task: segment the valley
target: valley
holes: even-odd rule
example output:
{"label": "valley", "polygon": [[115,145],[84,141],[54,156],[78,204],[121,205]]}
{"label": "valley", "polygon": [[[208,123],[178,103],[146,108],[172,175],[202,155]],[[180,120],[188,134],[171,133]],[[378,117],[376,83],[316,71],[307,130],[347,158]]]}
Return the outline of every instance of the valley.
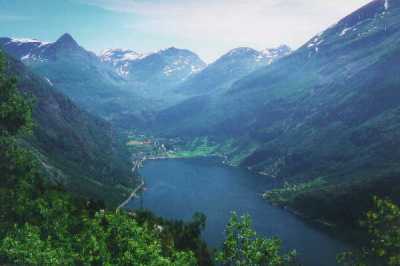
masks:
{"label": "valley", "polygon": [[[49,237],[48,250],[54,246],[72,253],[75,265],[87,259],[89,265],[133,265],[119,262],[117,257],[99,258],[100,248],[82,259],[74,248],[87,240],[99,230],[106,236],[109,225],[123,223],[140,232],[140,239],[154,240],[156,253],[139,246],[159,259],[170,265],[213,265],[214,248],[225,247],[214,252],[228,252],[233,236],[222,234],[241,219],[250,213],[256,232],[251,239],[275,236],[284,241],[278,256],[294,249],[299,251],[297,258],[304,265],[338,265],[337,255],[346,250],[357,249],[367,243],[377,244],[380,236],[397,235],[400,196],[400,2],[396,0],[372,0],[318,33],[294,49],[285,44],[262,49],[240,46],[229,50],[209,63],[192,50],[172,46],[152,52],[144,52],[134,49],[110,48],[95,53],[86,49],[68,32],[50,42],[9,36],[0,37],[0,84],[8,94],[0,96],[0,146],[5,152],[0,155],[0,165],[11,181],[0,188],[0,196],[21,202],[23,211],[8,208],[10,220],[0,214],[0,237],[0,265],[3,257],[12,262],[13,258],[5,241],[12,225],[35,226],[39,241],[44,241],[41,236]],[[41,227],[42,218],[56,217],[58,210],[64,210],[69,224],[54,231]],[[383,262],[386,254],[400,252],[397,241],[390,238],[391,252],[386,246],[372,249],[380,254],[374,261]],[[92,245],[101,247],[113,254],[112,246],[104,238]],[[56,240],[66,235],[70,244]],[[27,214],[32,199],[34,214]],[[377,226],[386,230],[372,235]],[[236,220],[230,212],[237,212],[241,218]],[[120,250],[132,250],[128,243]],[[79,239],[70,235],[76,229]],[[385,208],[386,213],[373,208]],[[113,245],[119,245],[111,235]]]}

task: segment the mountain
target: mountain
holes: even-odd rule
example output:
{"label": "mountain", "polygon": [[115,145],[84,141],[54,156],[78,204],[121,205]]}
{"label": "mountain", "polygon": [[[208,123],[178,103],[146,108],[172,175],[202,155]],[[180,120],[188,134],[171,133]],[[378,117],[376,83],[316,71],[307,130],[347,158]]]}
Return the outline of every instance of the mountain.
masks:
{"label": "mountain", "polygon": [[70,34],[66,33],[60,37],[55,43],[42,42],[37,40],[31,39],[0,38],[0,44],[4,51],[27,64],[30,65],[46,62],[52,62],[61,60],[66,56],[72,56],[84,60],[94,61],[97,59],[96,55],[83,49],[72,37]]}
{"label": "mountain", "polygon": [[25,56],[29,54],[30,54],[31,51],[47,45],[49,43],[42,42],[38,40],[32,39],[17,39],[13,38],[3,37],[4,38],[0,38],[0,45],[3,49],[8,51],[9,53],[14,55],[15,57],[20,59]]}
{"label": "mountain", "polygon": [[126,196],[128,189],[122,189],[134,185],[130,170],[129,156],[122,146],[118,137],[108,123],[82,110],[66,97],[59,92],[44,79],[34,74],[19,61],[7,55],[7,73],[18,78],[18,88],[29,97],[33,97],[35,102],[33,115],[35,124],[33,135],[20,140],[31,149],[40,162],[44,174],[55,183],[62,184],[69,190],[79,195],[106,201],[108,205],[114,205]]}
{"label": "mountain", "polygon": [[171,89],[180,84],[194,74],[205,68],[206,64],[194,53],[188,50],[173,47],[161,50],[157,52],[145,55],[129,50],[114,49],[105,51],[100,57],[103,62],[107,62],[115,68],[117,73],[128,82],[131,89],[135,90],[145,97],[150,98],[163,98],[169,94]]}
{"label": "mountain", "polygon": [[99,55],[100,60],[105,63],[110,65],[115,68],[116,72],[122,77],[127,78],[130,72],[129,73],[129,68],[130,64],[134,62],[144,58],[145,56],[144,54],[127,49],[108,49],[104,51]]}
{"label": "mountain", "polygon": [[135,124],[140,120],[141,113],[144,109],[142,100],[139,96],[127,91],[122,88],[125,83],[113,68],[104,63],[93,53],[86,50],[77,43],[70,34],[66,33],[53,43],[46,43],[35,40],[23,39],[0,38],[0,46],[6,52],[21,61],[35,73],[43,77],[47,80],[48,84],[59,90],[88,111],[95,113],[111,121],[115,120]]}
{"label": "mountain", "polygon": [[[259,69],[235,83],[222,95],[205,95],[193,98],[160,114],[156,123],[163,127],[163,132],[171,136],[182,135],[193,138],[205,137],[217,143],[230,161],[271,177],[284,179],[296,185],[276,191],[268,196],[280,204],[289,206],[310,217],[329,221],[336,224],[351,224],[359,218],[360,213],[370,207],[371,195],[390,196],[399,201],[400,182],[398,178],[400,174],[400,137],[400,96],[399,92],[400,74],[398,66],[400,62],[400,1],[375,0],[346,17],[333,26],[314,37],[298,50],[268,66]],[[175,121],[171,127],[165,121]]]}
{"label": "mountain", "polygon": [[243,47],[234,49],[221,57],[213,63],[209,65],[202,71],[190,77],[190,78],[177,88],[177,91],[186,94],[192,94],[215,93],[225,88],[229,88],[234,82],[244,77],[254,71],[264,66],[266,66],[283,57],[290,54],[291,50],[288,46],[284,45],[277,48],[267,49],[261,51],[257,51],[251,48]]}
{"label": "mountain", "polygon": [[170,92],[174,88],[195,73],[203,69],[206,65],[198,56],[189,50],[170,48],[146,55],[129,50],[117,49],[108,49],[98,56],[86,50],[76,42],[70,34],[66,33],[54,42],[50,43],[27,39],[0,38],[0,45],[6,52],[22,62],[36,73],[41,76],[57,89],[90,112],[100,116],[121,128],[130,129],[144,126],[146,120],[151,120],[155,112],[181,100],[182,97]]}
{"label": "mountain", "polygon": [[290,47],[286,45],[281,45],[281,46],[274,48],[267,48],[261,51],[261,58],[265,60],[270,64],[279,59],[291,53],[292,51]]}
{"label": "mountain", "polygon": [[101,55],[102,60],[110,62],[115,66],[120,66],[122,64],[126,66],[125,71],[120,71],[128,80],[146,83],[152,80],[156,80],[159,82],[167,82],[167,84],[173,84],[178,83],[186,79],[193,74],[202,70],[206,65],[196,54],[188,50],[171,47],[151,54],[145,55],[129,50],[122,50],[118,49],[114,50],[108,50]]}

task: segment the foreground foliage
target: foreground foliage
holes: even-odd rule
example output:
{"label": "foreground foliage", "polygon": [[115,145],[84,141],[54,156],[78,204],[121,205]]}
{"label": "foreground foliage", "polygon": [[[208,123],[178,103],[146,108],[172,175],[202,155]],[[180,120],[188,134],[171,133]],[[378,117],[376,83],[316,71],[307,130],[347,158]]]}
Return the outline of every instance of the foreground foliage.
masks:
{"label": "foreground foliage", "polygon": [[296,255],[295,251],[282,255],[281,241],[277,238],[267,239],[257,236],[255,231],[251,229],[251,221],[249,216],[238,217],[237,213],[233,213],[226,229],[226,239],[225,239],[222,251],[217,255],[217,259],[222,265],[231,266],[254,266],[258,265],[273,266],[279,266],[294,265],[294,260]]}
{"label": "foreground foliage", "polygon": [[375,208],[367,213],[365,219],[360,223],[368,232],[369,241],[366,246],[355,252],[348,252],[340,255],[338,260],[345,265],[354,266],[352,265],[363,266],[369,265],[392,266],[400,265],[400,207],[389,200],[380,199],[375,197],[374,202]]}
{"label": "foreground foliage", "polygon": [[175,248],[182,251],[193,251],[197,260],[197,264],[201,266],[213,265],[212,257],[206,244],[202,241],[201,234],[205,227],[206,223],[206,215],[199,213],[194,214],[191,222],[184,222],[179,220],[175,221],[167,220],[156,216],[147,210],[135,211],[135,220],[141,225],[145,225],[149,228],[155,228],[156,235],[160,240],[164,247],[170,247],[172,242]]}
{"label": "foreground foliage", "polygon": [[196,260],[191,251],[177,251],[172,240],[167,247],[157,236],[153,228],[140,224],[128,214],[116,213],[100,210],[105,207],[98,203],[74,198],[60,188],[48,183],[40,174],[38,164],[31,153],[21,148],[16,139],[17,135],[25,132],[32,123],[31,115],[32,105],[16,90],[16,80],[8,78],[4,75],[1,67],[0,72],[0,146],[1,150],[0,159],[0,199],[1,203],[0,208],[0,264],[27,265],[158,265],[196,265]]}

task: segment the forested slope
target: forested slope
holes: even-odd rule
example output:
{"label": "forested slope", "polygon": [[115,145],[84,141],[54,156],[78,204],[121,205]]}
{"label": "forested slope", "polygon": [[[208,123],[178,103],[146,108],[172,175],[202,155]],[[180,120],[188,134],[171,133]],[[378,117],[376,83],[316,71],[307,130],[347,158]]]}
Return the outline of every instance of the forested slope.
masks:
{"label": "forested slope", "polygon": [[34,120],[33,135],[21,138],[20,141],[30,147],[41,163],[43,171],[49,176],[52,181],[62,184],[72,191],[90,197],[101,199],[107,202],[115,204],[128,194],[129,189],[122,189],[122,185],[129,188],[134,186],[135,181],[130,170],[130,165],[129,155],[122,144],[122,140],[115,133],[108,123],[82,110],[66,97],[49,85],[48,82],[32,73],[20,62],[8,56],[7,61],[7,73],[17,78],[19,88],[27,98],[31,98],[34,102],[33,116]]}

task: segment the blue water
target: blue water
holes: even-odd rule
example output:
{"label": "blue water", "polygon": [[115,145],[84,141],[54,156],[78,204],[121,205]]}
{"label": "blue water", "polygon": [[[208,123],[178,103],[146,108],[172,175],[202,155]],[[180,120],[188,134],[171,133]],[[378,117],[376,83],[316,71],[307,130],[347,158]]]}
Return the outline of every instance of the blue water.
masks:
{"label": "blue water", "polygon": [[[158,215],[167,218],[189,220],[195,212],[203,212],[207,217],[207,224],[203,237],[208,244],[213,247],[219,247],[224,239],[224,228],[233,210],[241,214],[251,214],[254,228],[258,234],[269,236],[276,236],[282,239],[285,249],[296,249],[299,254],[300,261],[305,265],[316,266],[327,266],[336,265],[336,254],[348,248],[344,243],[334,239],[306,223],[297,217],[277,207],[272,206],[262,199],[261,194],[275,185],[268,177],[253,174],[245,170],[226,166],[214,159],[178,159],[147,161],[140,171],[145,178],[147,189],[143,196],[143,206]],[[141,203],[137,198],[128,204],[128,208],[139,208]]]}

